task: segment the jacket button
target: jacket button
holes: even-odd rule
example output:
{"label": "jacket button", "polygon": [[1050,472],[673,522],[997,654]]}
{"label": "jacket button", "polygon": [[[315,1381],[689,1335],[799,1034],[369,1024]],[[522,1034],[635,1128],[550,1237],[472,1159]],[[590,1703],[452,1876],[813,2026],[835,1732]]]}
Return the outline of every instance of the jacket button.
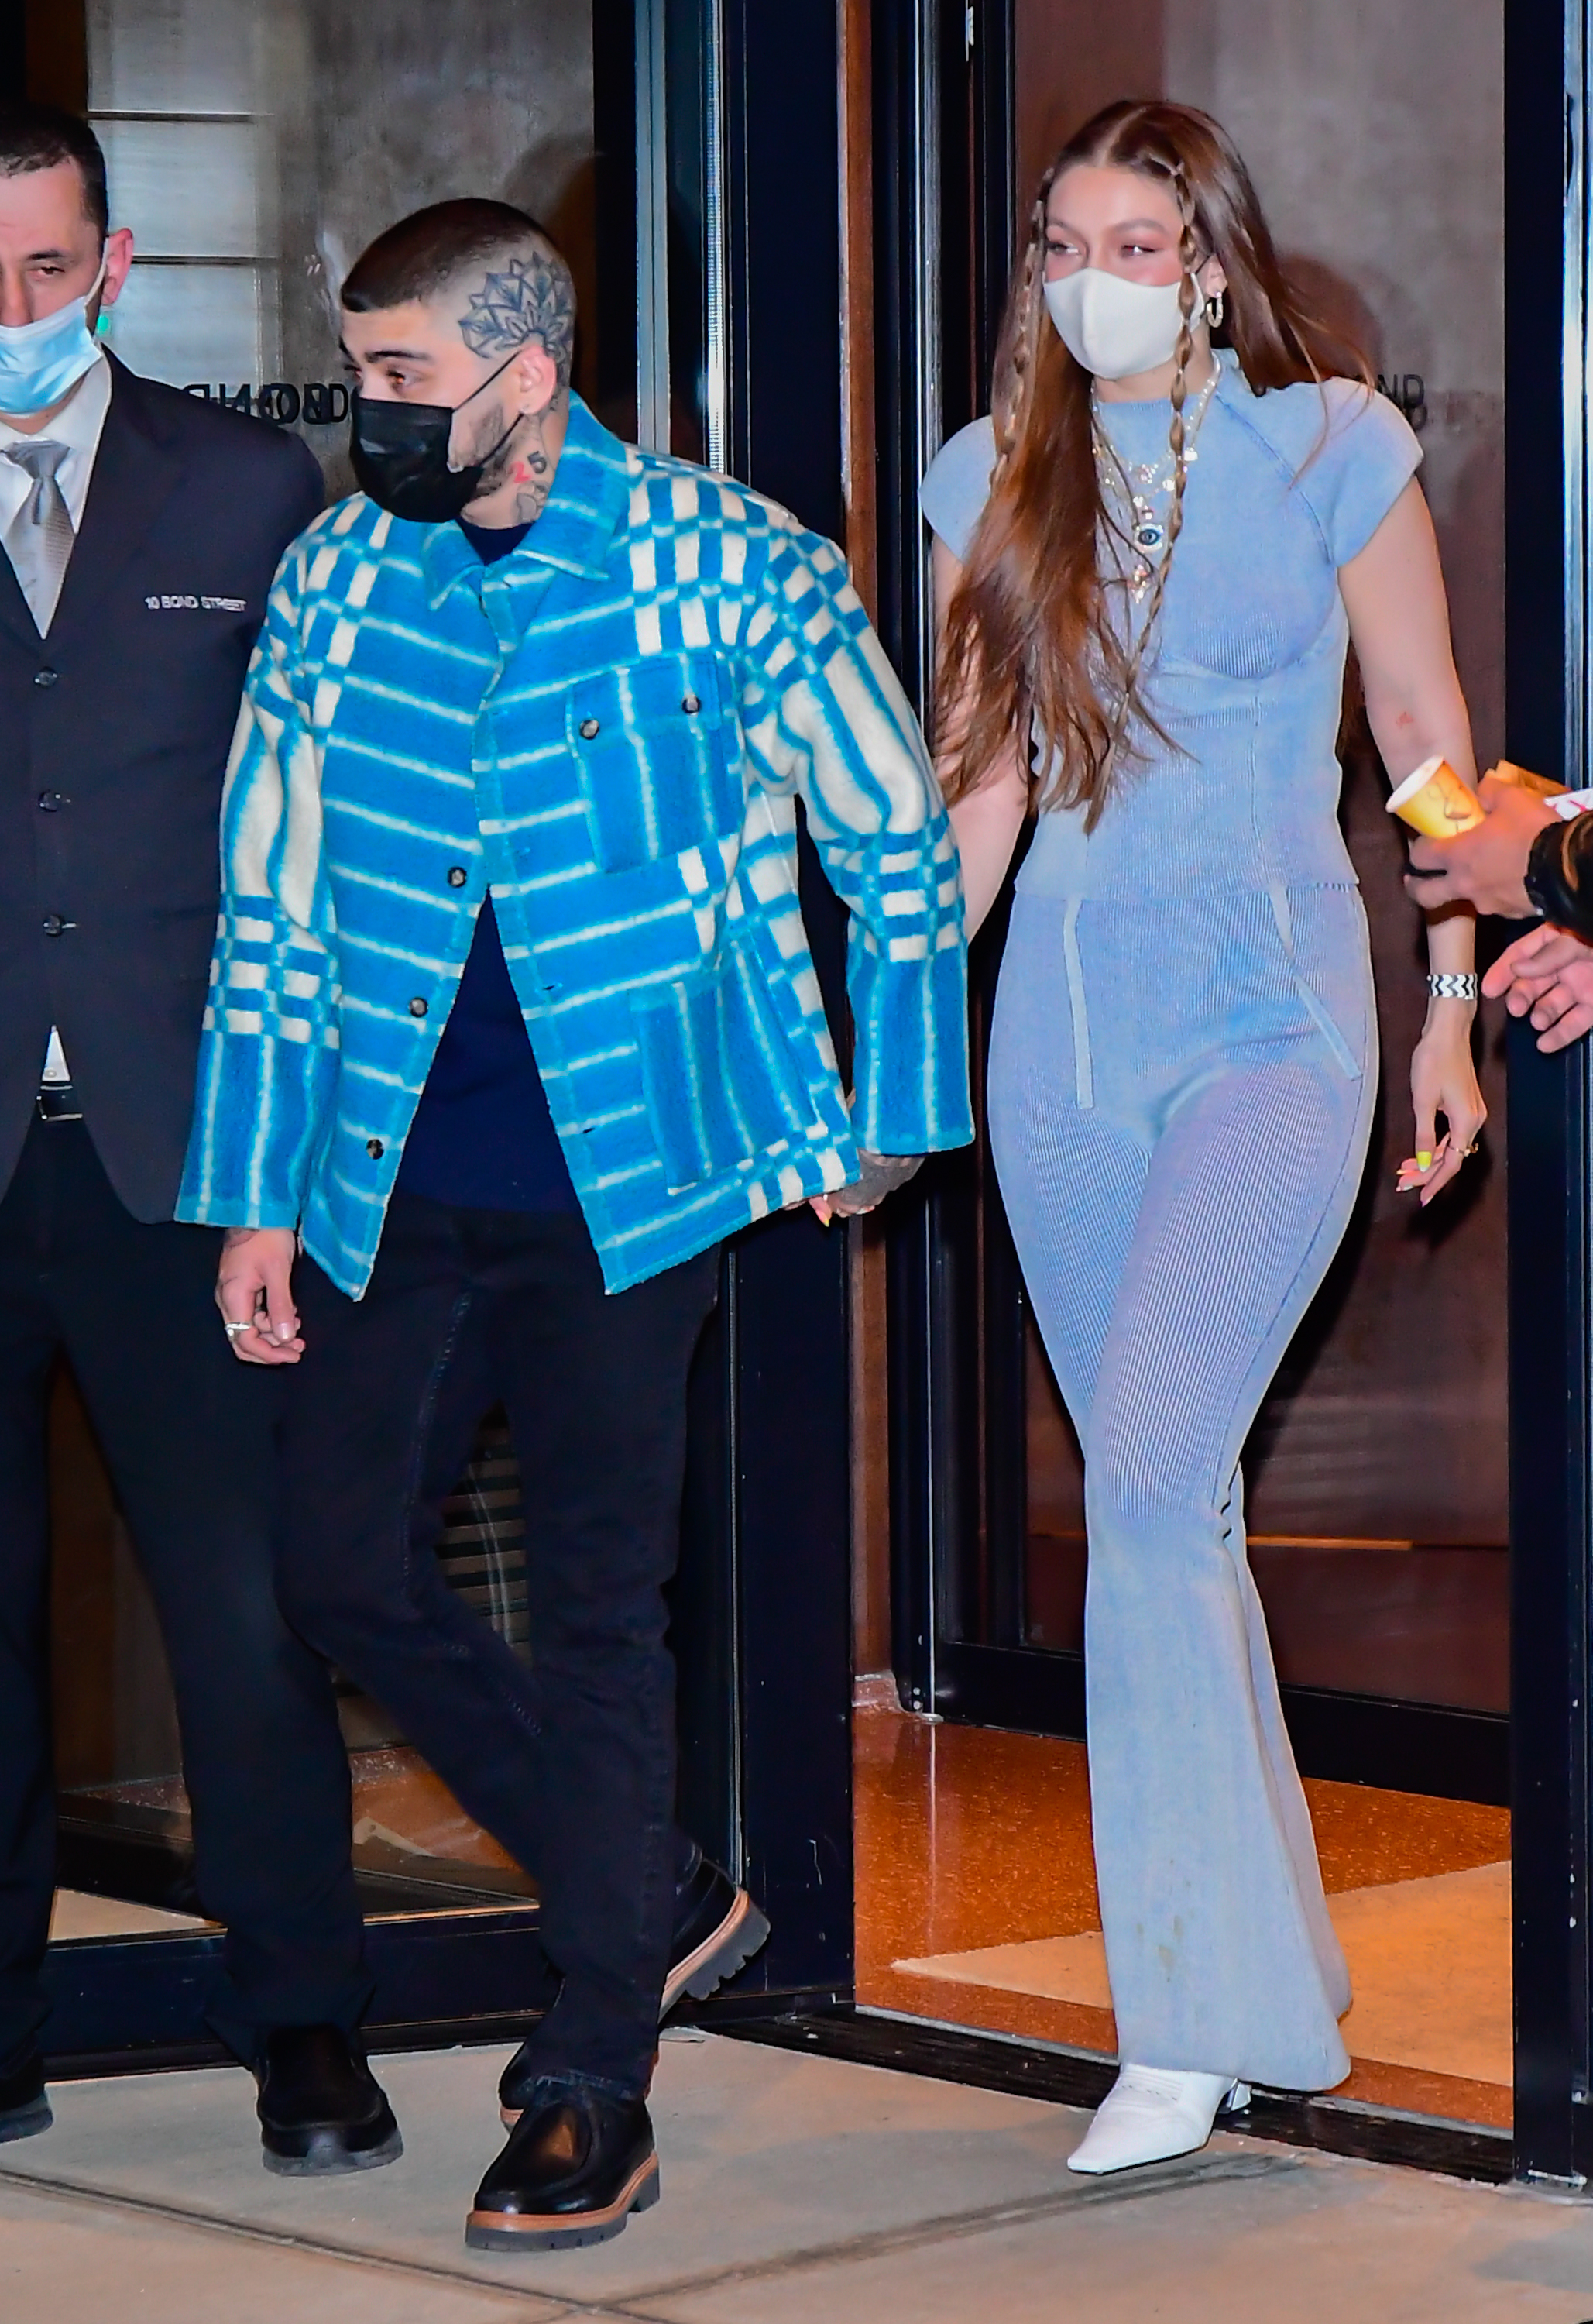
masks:
{"label": "jacket button", "polygon": [[384,1152],[384,1144],[380,1139],[373,1138],[366,1141],[366,1152],[373,1159],[380,1159]]}
{"label": "jacket button", "polygon": [[595,717],[588,717],[580,723],[578,733],[584,739],[590,740],[595,738],[600,731],[600,723]]}
{"label": "jacket button", "polygon": [[35,672],[32,683],[39,687],[50,687],[58,682],[59,674],[54,669],[45,668]]}
{"label": "jacket button", "polygon": [[424,1018],[428,1013],[428,1004],[424,998],[417,996],[411,999],[409,1003],[409,1010],[411,1016],[417,1019]]}
{"label": "jacket button", "polygon": [[447,876],[448,886],[456,889],[465,885],[468,876],[466,870],[463,867],[457,865],[449,868]]}
{"label": "jacket button", "polygon": [[38,795],[37,807],[42,811],[52,812],[59,810],[67,801],[66,795],[54,790],[44,790]]}
{"label": "jacket button", "polygon": [[51,913],[44,918],[42,924],[43,934],[51,937],[57,937],[70,925],[60,914]]}
{"label": "jacket button", "polygon": [[689,693],[683,698],[682,708],[687,716],[695,715],[701,710],[701,703],[699,697],[694,694]]}

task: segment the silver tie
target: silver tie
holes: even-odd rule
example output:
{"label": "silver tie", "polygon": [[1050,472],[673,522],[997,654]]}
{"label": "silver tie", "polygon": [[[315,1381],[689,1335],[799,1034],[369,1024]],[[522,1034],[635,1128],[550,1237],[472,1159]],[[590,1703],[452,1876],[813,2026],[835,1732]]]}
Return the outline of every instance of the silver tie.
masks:
{"label": "silver tie", "polygon": [[76,538],[72,521],[57,475],[71,447],[47,439],[5,447],[5,456],[32,478],[32,489],[23,507],[5,531],[5,547],[41,636],[49,632]]}

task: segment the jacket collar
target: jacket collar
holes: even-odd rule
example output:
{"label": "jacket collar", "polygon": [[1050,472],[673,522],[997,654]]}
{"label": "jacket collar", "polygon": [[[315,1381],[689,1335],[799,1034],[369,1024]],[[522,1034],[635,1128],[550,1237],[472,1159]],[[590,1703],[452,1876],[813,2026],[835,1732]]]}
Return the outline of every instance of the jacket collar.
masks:
{"label": "jacket collar", "polygon": [[[520,565],[548,567],[590,579],[603,576],[612,543],[627,509],[631,487],[628,447],[598,422],[579,395],[572,392],[566,432],[548,502],[516,549],[497,567],[511,578]],[[436,610],[455,587],[481,575],[481,562],[456,522],[452,521],[424,529],[420,552],[428,603]]]}

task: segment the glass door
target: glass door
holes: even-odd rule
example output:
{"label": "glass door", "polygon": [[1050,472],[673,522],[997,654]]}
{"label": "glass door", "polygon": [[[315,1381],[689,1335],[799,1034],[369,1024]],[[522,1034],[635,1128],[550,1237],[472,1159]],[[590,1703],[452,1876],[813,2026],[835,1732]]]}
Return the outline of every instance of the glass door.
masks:
{"label": "glass door", "polygon": [[[85,89],[62,87],[55,43],[28,46],[36,94],[84,105],[107,150],[114,221],[133,226],[139,254],[109,343],[132,368],[302,436],[319,457],[333,495],[350,488],[335,292],[350,262],[382,226],[432,199],[484,192],[528,208],[571,259],[580,303],[575,383],[602,420],[625,438],[736,466],[831,533],[839,530],[839,310],[836,290],[833,12],[804,5],[781,20],[788,56],[738,8],[695,0],[400,0],[373,11],[340,0],[284,0],[265,12],[216,0],[87,0]],[[850,1982],[846,1634],[847,1383],[844,1250],[806,1215],[768,1222],[726,1251],[721,1306],[698,1356],[675,1630],[680,1676],[681,1817],[769,1909],[776,1932],[727,2005],[744,2010],[768,1991],[834,1998]],[[54,1656],[63,1880],[49,1970],[57,2006],[46,2037],[57,2062],[204,2054],[201,2007],[217,1936],[194,1891],[178,1734],[156,1621],[81,1406],[64,1373],[53,1404]],[[543,1993],[533,1883],[464,1813],[380,1706],[345,1683],[339,1699],[355,1784],[355,1854],[377,1990],[368,2030],[380,2043],[510,2031]],[[437,1551],[452,1585],[522,1654],[536,1655],[526,1618],[527,1541],[518,1473],[502,1414],[486,1414]],[[817,226],[809,258],[793,272],[768,226],[796,181]],[[774,112],[803,129],[797,177],[765,166]],[[800,444],[784,423],[786,397],[808,417]]]}
{"label": "glass door", "polygon": [[[636,309],[598,300],[599,272],[636,282],[634,32],[627,6],[617,43],[605,0],[561,0],[529,14],[506,0],[437,12],[419,4],[364,11],[335,0],[301,0],[269,13],[192,0],[91,0],[87,12],[87,110],[106,151],[115,222],[133,228],[137,256],[124,296],[107,316],[106,343],[134,370],[300,434],[319,456],[333,494],[351,489],[345,455],[348,396],[336,337],[336,285],[367,240],[405,210],[467,189],[509,198],[540,217],[570,255],[582,315],[577,387],[613,426],[636,434]],[[154,1618],[69,1384],[58,1403],[57,1695],[62,1729],[62,1934],[124,1932],[150,1910],[192,1907],[188,1821],[173,1711]],[[355,1776],[355,1861],[370,1906],[386,1911],[534,1904],[530,1883],[465,1816],[378,1707],[343,1683],[340,1706]],[[525,1545],[517,1473],[501,1416],[491,1416],[449,1508],[439,1554],[453,1585],[517,1650],[527,1652]],[[603,208],[599,124],[606,106],[623,117],[621,203]],[[104,1648],[98,1662],[82,1652],[81,1614],[97,1606]],[[619,56],[617,86],[604,84],[603,60]]]}
{"label": "glass door", "polygon": [[[1312,1771],[1498,1803],[1507,1793],[1508,1633],[1505,1093],[1501,1025],[1485,1016],[1478,1054],[1491,1118],[1478,1169],[1449,1203],[1417,1214],[1393,1194],[1395,1167],[1412,1142],[1404,1074],[1426,1002],[1420,927],[1399,886],[1404,853],[1364,715],[1347,703],[1342,820],[1368,908],[1379,1000],[1385,1085],[1362,1194],[1344,1246],[1267,1398],[1244,1456],[1252,1555],[1303,1763]],[[1356,26],[1262,0],[1124,10],[1017,4],[980,11],[967,60],[941,52],[943,123],[966,76],[976,123],[990,116],[999,31],[1011,42],[1009,144],[987,136],[965,179],[947,167],[940,433],[982,408],[998,275],[988,230],[967,259],[962,199],[1007,224],[1070,130],[1123,89],[1162,91],[1216,114],[1247,156],[1282,249],[1322,306],[1353,321],[1387,394],[1417,429],[1450,587],[1456,650],[1483,766],[1504,752],[1504,11],[1498,0],[1443,10],[1442,71],[1434,78],[1435,22],[1420,0]],[[925,1490],[934,1558],[898,1480],[898,1665],[908,1699],[956,1717],[1081,1734],[1084,1536],[1079,1449],[1032,1321],[983,1148],[942,1168],[916,1218],[896,1227],[897,1301],[907,1346],[938,1311],[947,1355]],[[1000,917],[975,947],[976,1024],[987,1039],[1002,940]],[[914,1427],[899,1376],[898,1445]]]}
{"label": "glass door", "polygon": [[[1468,2167],[1507,2171],[1513,2116],[1522,2169],[1586,2170],[1586,1940],[1588,1434],[1585,1059],[1547,1060],[1485,1011],[1478,1053],[1491,1117],[1480,1167],[1450,1208],[1414,1217],[1393,1198],[1394,1163],[1410,1148],[1406,1068],[1425,1001],[1419,927],[1401,891],[1399,836],[1382,809],[1387,782],[1351,700],[1341,736],[1344,830],[1367,905],[1379,993],[1385,1090],[1361,1195],[1342,1250],[1269,1394],[1244,1453],[1251,1546],[1331,1899],[1362,1997],[1345,2030],[1356,2070],[1324,2130],[1306,2104],[1283,2135],[1340,2142],[1356,2107],[1470,2124]],[[882,626],[901,669],[925,691],[931,632],[916,478],[940,443],[987,405],[995,328],[1022,213],[1051,153],[1100,105],[1159,92],[1210,109],[1234,134],[1291,264],[1360,332],[1386,394],[1420,435],[1480,765],[1503,753],[1573,781],[1581,764],[1586,318],[1580,20],[1526,25],[1494,0],[1338,14],[1257,0],[982,2],[972,10],[877,0],[875,30]],[[1076,2099],[1099,2098],[1115,2039],[1091,1871],[1081,1629],[1087,1559],[1079,1449],[1035,1329],[986,1144],[930,1166],[887,1218],[891,1342],[892,1658],[901,1707],[860,1719],[860,2000],[877,2010],[1048,2044]],[[1425,2043],[1395,1972],[1412,1916],[1431,1910],[1443,1932],[1429,1963],[1473,1962],[1477,2006],[1439,2011],[1468,2041]],[[1004,936],[1000,908],[971,955],[976,1057],[987,1045]]]}

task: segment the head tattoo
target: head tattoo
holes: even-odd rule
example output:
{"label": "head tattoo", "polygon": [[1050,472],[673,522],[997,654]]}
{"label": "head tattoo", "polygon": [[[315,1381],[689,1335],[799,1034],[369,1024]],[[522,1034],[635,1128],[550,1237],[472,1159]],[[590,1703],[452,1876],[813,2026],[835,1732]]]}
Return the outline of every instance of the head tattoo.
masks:
{"label": "head tattoo", "polygon": [[473,352],[484,356],[504,354],[532,340],[539,340],[557,371],[560,388],[568,386],[572,366],[574,334],[574,293],[568,272],[562,261],[547,253],[534,250],[530,255],[511,257],[502,271],[488,271],[482,287],[469,294],[466,311],[459,318],[460,335]]}

